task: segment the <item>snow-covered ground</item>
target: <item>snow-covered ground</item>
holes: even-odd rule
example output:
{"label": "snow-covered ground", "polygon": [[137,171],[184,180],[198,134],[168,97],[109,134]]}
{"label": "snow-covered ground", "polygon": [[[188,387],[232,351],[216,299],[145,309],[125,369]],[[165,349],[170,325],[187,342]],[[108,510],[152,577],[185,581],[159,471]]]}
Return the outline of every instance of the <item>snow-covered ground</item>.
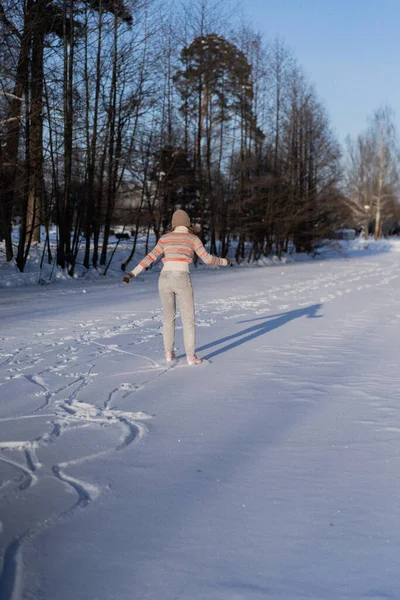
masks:
{"label": "snow-covered ground", "polygon": [[[84,249],[81,245],[75,268],[73,281],[67,271],[56,266],[56,242],[59,235],[54,227],[50,232],[50,241],[52,261],[48,265],[48,257],[45,243],[31,245],[29,256],[23,272],[19,271],[15,260],[5,262],[5,247],[4,242],[0,242],[0,288],[22,287],[29,285],[46,285],[54,283],[72,286],[76,280],[84,280],[90,282],[97,280],[102,280],[105,272],[107,278],[121,279],[121,264],[125,262],[130,255],[133,244],[133,238],[126,240],[118,240],[115,236],[111,236],[109,245],[106,265],[88,269],[84,268]],[[289,254],[280,259],[275,256],[263,257],[256,263],[247,261],[247,257],[251,252],[251,244],[246,251],[246,260],[241,263],[240,268],[256,268],[296,262],[307,262],[316,258],[349,258],[357,256],[373,256],[379,253],[386,252],[398,247],[399,238],[365,241],[362,237],[352,241],[328,241],[322,242],[313,255],[292,253],[292,248]],[[126,270],[131,270],[143,257],[146,253],[146,235],[138,235],[135,255]],[[153,234],[149,239],[148,250],[152,249],[156,242],[156,238]],[[18,228],[13,231],[14,246],[16,252],[18,237]],[[232,242],[230,256],[234,260],[236,242]],[[152,266],[158,272],[162,266],[161,261]],[[200,269],[206,268],[200,260],[195,268]],[[41,239],[45,240],[44,234]]]}
{"label": "snow-covered ground", "polygon": [[[400,599],[400,368],[400,245],[392,242],[372,251],[357,248],[341,257],[264,268],[200,269],[192,270],[197,309],[198,352],[210,362],[199,367],[187,367],[182,359],[170,369],[163,361],[156,269],[126,286],[117,279],[80,280],[48,286],[6,287],[0,291],[0,546],[2,553],[0,600],[293,600]],[[181,329],[177,329],[177,350],[182,353]]]}

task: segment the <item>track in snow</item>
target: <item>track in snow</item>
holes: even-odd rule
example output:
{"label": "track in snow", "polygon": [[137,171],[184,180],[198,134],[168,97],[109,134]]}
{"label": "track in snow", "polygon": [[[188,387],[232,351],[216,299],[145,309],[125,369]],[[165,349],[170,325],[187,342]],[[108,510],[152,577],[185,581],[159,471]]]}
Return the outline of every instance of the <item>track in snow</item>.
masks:
{"label": "track in snow", "polygon": [[[0,484],[0,508],[11,503],[25,503],[31,490],[46,485],[50,478],[67,492],[62,502],[57,495],[57,509],[22,526],[17,523],[5,526],[0,538],[4,545],[2,567],[0,575],[0,600],[18,600],[23,592],[23,545],[65,518],[73,518],[77,511],[86,509],[103,491],[102,486],[74,476],[74,468],[112,453],[122,451],[143,438],[147,430],[145,422],[152,417],[145,412],[117,409],[118,403],[128,398],[140,398],[140,393],[153,381],[169,372],[170,368],[158,363],[152,357],[133,351],[155,337],[159,344],[161,322],[159,313],[138,319],[135,314],[128,312],[120,316],[108,316],[102,319],[88,319],[74,324],[75,330],[71,333],[71,325],[37,332],[28,339],[3,338],[4,349],[0,351],[0,395],[6,398],[13,397],[14,389],[29,390],[32,407],[29,413],[0,418],[0,465],[7,469],[8,476]],[[271,286],[256,294],[249,292],[221,299],[213,298],[199,304],[197,310],[198,326],[218,328],[219,321],[234,319],[239,323],[241,318],[251,315],[240,332],[204,345],[200,350],[209,351],[208,358],[215,357],[221,352],[215,346],[225,344],[223,351],[271,330],[275,318],[277,327],[288,321],[290,317],[318,317],[318,306],[338,297],[375,286],[384,286],[399,275],[397,261],[381,267],[378,261],[364,261],[346,269],[346,277],[340,270],[332,273],[325,270],[306,281]],[[78,431],[88,436],[82,446],[86,451],[80,455],[66,456],[60,461],[51,460],[61,439]],[[111,376],[101,376],[101,361],[116,359],[122,355],[136,360],[133,370]],[[7,424],[24,432],[28,428],[32,435],[23,439],[7,439]],[[90,450],[90,434],[95,430],[102,442]],[[114,339],[129,334],[129,342],[123,347]],[[359,322],[347,323],[346,327],[357,327],[365,317],[360,310]],[[266,313],[270,313],[263,323],[256,323]],[[112,445],[110,430],[117,441]],[[120,382],[126,374],[131,381]],[[103,397],[95,398],[100,388]],[[71,503],[71,490],[75,497]],[[96,391],[91,398],[91,388]]]}

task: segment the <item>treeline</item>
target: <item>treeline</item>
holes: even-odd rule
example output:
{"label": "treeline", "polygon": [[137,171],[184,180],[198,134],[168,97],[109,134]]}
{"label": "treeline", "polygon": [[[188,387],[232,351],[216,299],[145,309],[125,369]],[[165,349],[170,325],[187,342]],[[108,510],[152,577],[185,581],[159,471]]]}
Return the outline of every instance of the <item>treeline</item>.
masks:
{"label": "treeline", "polygon": [[[123,225],[133,233],[132,250],[121,268],[132,260],[139,232],[162,234],[169,226],[172,212],[178,206],[187,210],[201,227],[201,234],[213,252],[236,254],[236,260],[255,260],[272,252],[281,255],[292,245],[299,251],[309,251],[318,239],[345,222],[352,213],[343,185],[340,150],[317,94],[291,52],[282,42],[265,40],[249,28],[229,19],[222,4],[206,0],[191,0],[177,7],[153,0],[4,0],[0,4],[0,239],[5,242],[6,260],[13,260],[23,272],[32,243],[45,242],[48,261],[54,261],[72,275],[80,255],[86,268],[108,264],[109,239],[113,224]],[[57,244],[55,256],[48,236],[52,223],[57,225]],[[16,222],[20,226],[17,243],[11,233]]]}
{"label": "treeline", "polygon": [[369,121],[365,130],[354,139],[347,138],[347,157],[345,189],[346,193],[346,205],[349,211],[348,219],[362,227],[366,239],[372,233],[376,239],[389,234],[400,234],[399,175],[400,151],[393,110],[388,107],[384,107],[375,111]]}

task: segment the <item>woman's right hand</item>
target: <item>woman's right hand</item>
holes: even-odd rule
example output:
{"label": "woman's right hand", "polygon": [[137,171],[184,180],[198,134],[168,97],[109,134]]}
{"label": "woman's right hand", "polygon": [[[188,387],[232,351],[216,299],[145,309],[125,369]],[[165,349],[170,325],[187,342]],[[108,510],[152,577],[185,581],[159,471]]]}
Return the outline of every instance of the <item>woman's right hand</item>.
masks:
{"label": "woman's right hand", "polygon": [[123,282],[127,284],[129,284],[131,278],[132,279],[134,276],[130,273],[126,275],[123,278]]}

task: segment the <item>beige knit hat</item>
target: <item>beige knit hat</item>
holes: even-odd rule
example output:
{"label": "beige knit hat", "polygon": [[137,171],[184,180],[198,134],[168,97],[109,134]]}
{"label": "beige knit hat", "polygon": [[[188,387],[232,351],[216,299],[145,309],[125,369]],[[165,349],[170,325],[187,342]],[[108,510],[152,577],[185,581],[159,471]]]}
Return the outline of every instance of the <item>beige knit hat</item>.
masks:
{"label": "beige knit hat", "polygon": [[174,213],[172,217],[172,229],[174,229],[179,226],[184,226],[189,228],[191,224],[190,218],[188,214],[184,211],[180,209],[179,209],[174,212]]}

